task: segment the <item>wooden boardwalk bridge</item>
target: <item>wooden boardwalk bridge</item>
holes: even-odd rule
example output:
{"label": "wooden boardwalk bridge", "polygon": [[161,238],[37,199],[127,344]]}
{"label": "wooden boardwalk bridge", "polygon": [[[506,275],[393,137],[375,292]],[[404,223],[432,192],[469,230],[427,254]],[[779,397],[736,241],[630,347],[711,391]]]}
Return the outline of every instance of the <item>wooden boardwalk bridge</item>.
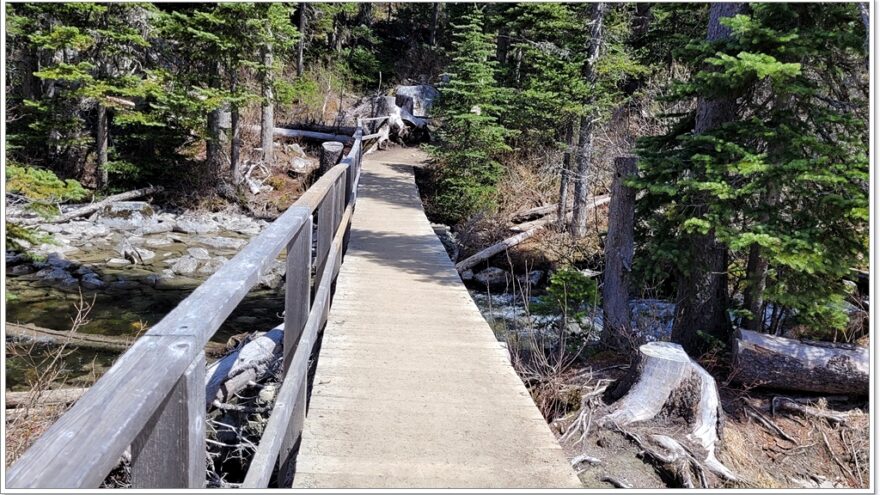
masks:
{"label": "wooden boardwalk bridge", "polygon": [[[380,152],[363,158],[364,131],[358,130],[344,159],[318,180],[294,205],[131,347],[105,375],[7,471],[7,488],[96,488],[130,446],[132,485],[138,488],[203,488],[205,481],[205,344],[279,253],[287,250],[286,303],[284,330],[284,380],[242,487],[265,488],[274,475],[298,488],[400,487],[439,488],[558,487],[575,489],[581,486],[554,437],[512,367],[508,355],[476,308],[424,214],[411,170],[422,158],[413,151]],[[317,359],[317,369],[309,391],[309,359]]]}

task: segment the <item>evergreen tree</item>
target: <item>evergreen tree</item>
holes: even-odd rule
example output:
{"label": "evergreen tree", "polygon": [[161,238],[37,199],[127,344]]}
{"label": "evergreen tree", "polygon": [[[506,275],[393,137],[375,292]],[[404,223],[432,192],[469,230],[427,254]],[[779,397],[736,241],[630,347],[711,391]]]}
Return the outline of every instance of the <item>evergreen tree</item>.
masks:
{"label": "evergreen tree", "polygon": [[151,4],[137,3],[105,4],[85,3],[10,4],[7,19],[10,42],[22,52],[24,64],[16,74],[28,89],[13,97],[11,103],[20,113],[9,132],[8,143],[13,156],[51,167],[68,175],[82,176],[88,156],[93,153],[98,187],[107,186],[109,172],[114,166],[112,149],[109,145],[110,116],[115,113],[119,124],[144,123],[150,121],[144,107],[136,105],[132,100],[144,100],[156,86],[156,78],[147,68],[146,61],[155,9]]}
{"label": "evergreen tree", "polygon": [[456,223],[480,211],[492,209],[495,199],[495,186],[502,172],[499,155],[510,149],[505,143],[505,138],[510,133],[498,123],[500,93],[495,80],[497,62],[492,58],[496,49],[491,36],[483,31],[484,14],[481,6],[470,6],[452,25],[454,31],[450,64],[448,69],[449,81],[441,87],[441,98],[437,116],[444,122],[439,134],[441,145],[433,150],[442,165],[437,182],[436,210],[448,223]]}
{"label": "evergreen tree", "polygon": [[[704,66],[697,66],[690,78],[674,86],[671,94],[674,101],[737,96],[733,121],[693,133],[694,112],[678,117],[666,135],[643,140],[639,151],[643,175],[637,184],[647,193],[640,203],[641,216],[649,220],[642,226],[644,266],[658,270],[674,266],[681,280],[698,267],[691,246],[694,236],[712,235],[733,257],[720,271],[740,276],[746,288],[745,323],[757,329],[765,328],[762,314],[768,303],[796,314],[799,321],[816,329],[840,329],[847,321],[841,304],[846,292],[841,280],[852,266],[863,264],[867,254],[867,134],[865,104],[867,74],[863,71],[862,48],[863,34],[854,4],[751,4],[747,13],[720,21],[730,32],[729,39],[691,44],[683,57]],[[692,328],[692,334],[713,335],[710,328]]]}

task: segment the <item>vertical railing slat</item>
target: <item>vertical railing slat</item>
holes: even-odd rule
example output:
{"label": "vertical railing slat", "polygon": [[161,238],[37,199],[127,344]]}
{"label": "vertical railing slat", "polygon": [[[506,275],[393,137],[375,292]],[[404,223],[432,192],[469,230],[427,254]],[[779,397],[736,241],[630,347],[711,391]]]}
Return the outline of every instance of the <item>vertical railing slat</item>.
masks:
{"label": "vertical railing slat", "polygon": [[204,488],[206,477],[205,419],[205,354],[201,351],[178,381],[164,401],[132,444],[131,479],[133,488]]}

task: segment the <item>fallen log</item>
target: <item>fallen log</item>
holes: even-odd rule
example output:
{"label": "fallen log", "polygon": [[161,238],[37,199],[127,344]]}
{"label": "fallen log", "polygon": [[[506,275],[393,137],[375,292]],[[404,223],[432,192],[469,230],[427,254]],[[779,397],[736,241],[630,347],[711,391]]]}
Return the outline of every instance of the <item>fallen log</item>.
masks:
{"label": "fallen log", "polygon": [[[516,232],[521,232],[538,227],[545,227],[558,219],[555,209],[545,216],[541,218],[511,226],[510,230]],[[608,203],[612,200],[610,195],[601,195],[589,199],[587,206],[588,211]],[[566,215],[566,223],[572,218],[572,208],[568,208]]]}
{"label": "fallen log", "polygon": [[[16,323],[6,322],[6,337],[21,341],[36,342],[54,345],[69,345],[77,347],[115,353],[124,352],[134,343],[134,338],[119,337],[49,329],[40,327],[30,324],[25,325]],[[205,348],[206,355],[215,357],[224,353],[227,347],[223,344],[209,341]]]}
{"label": "fallen log", "polygon": [[40,407],[70,404],[79,399],[89,388],[63,388],[57,389],[45,390],[41,392],[25,391],[27,392],[6,392],[5,397],[5,409],[17,408],[25,406],[35,406]]}
{"label": "fallen log", "polygon": [[543,227],[537,227],[508,238],[487,248],[456,264],[455,266],[459,273],[463,272],[471,268],[481,262],[487,260],[493,256],[502,252],[522,242],[540,232]]}
{"label": "fallen log", "polygon": [[[287,138],[302,138],[326,141],[337,141],[345,143],[352,139],[351,135],[336,134],[296,129],[290,129],[274,127],[274,135]],[[251,128],[258,130],[259,126],[255,125]]]}
{"label": "fallen log", "polygon": [[[700,446],[705,452],[700,461],[704,467],[721,478],[735,480],[735,475],[716,458],[716,448],[723,419],[719,396],[714,378],[704,369],[689,357],[680,345],[666,342],[653,342],[639,346],[639,362],[632,370],[627,382],[632,384],[625,396],[614,403],[612,411],[600,420],[600,426],[621,428],[627,425],[644,422],[655,418],[662,412],[688,419],[690,430],[685,439]],[[664,447],[671,452],[673,445],[668,442]]]}
{"label": "fallen log", "polygon": [[542,217],[556,211],[558,207],[558,203],[554,203],[552,204],[535,207],[518,212],[511,217],[511,223],[520,223]]}
{"label": "fallen log", "polygon": [[855,345],[809,341],[801,341],[739,329],[733,346],[734,380],[742,384],[763,386],[780,389],[832,394],[867,395],[869,391],[869,349]]}
{"label": "fallen log", "polygon": [[206,370],[206,408],[210,409],[212,403],[216,400],[222,403],[226,402],[238,392],[247,387],[248,383],[257,381],[269,373],[273,364],[279,361],[282,351],[283,327],[279,326],[267,332],[259,332],[233,352],[211,364]]}
{"label": "fallen log", "polygon": [[43,223],[48,223],[53,224],[66,222],[76,218],[88,215],[97,211],[105,206],[115,202],[125,201],[160,192],[164,189],[160,186],[152,186],[144,188],[138,189],[110,196],[102,200],[73,210],[48,220],[44,220],[40,218],[34,218],[24,219],[19,222],[24,225],[33,225]]}
{"label": "fallen log", "polygon": [[[487,260],[493,256],[502,252],[532,237],[538,233],[549,224],[553,222],[555,215],[550,215],[542,219],[512,227],[511,230],[520,231],[521,233],[505,239],[483,250],[460,262],[455,265],[456,269],[460,273],[464,272],[481,262]],[[588,205],[588,209],[595,208],[610,201],[610,195],[595,197]]]}

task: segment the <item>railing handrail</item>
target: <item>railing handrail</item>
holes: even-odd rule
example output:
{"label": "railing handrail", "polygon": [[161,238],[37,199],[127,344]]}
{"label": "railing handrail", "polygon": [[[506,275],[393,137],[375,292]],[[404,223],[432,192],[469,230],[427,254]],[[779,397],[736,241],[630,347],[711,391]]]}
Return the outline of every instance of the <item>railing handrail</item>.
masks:
{"label": "railing handrail", "polygon": [[[204,480],[204,431],[205,401],[203,348],[283,249],[288,249],[284,351],[285,372],[293,381],[279,391],[279,412],[293,412],[297,397],[305,392],[305,370],[316,335],[325,322],[330,301],[330,287],[338,272],[357,195],[361,164],[363,130],[359,124],[350,151],[340,163],[330,169],[286,211],[127,350],[101,378],[16,461],[7,472],[6,485],[11,488],[89,488],[99,486],[127,448],[132,445],[133,484],[143,487],[200,487]],[[265,464],[289,453],[302,422],[291,431],[291,418],[272,414],[269,424],[275,432],[285,432],[281,441],[274,438],[258,451],[261,467],[248,475],[248,483],[265,482],[272,471],[270,463],[267,475]],[[184,447],[167,454],[174,459],[156,459],[164,441],[180,447],[182,435]],[[312,216],[317,215],[317,251],[312,260]],[[310,275],[313,262],[316,268],[315,299],[310,298]],[[146,467],[148,463],[161,464],[161,469]],[[147,474],[135,481],[135,472]],[[148,469],[136,469],[136,463]]]}

